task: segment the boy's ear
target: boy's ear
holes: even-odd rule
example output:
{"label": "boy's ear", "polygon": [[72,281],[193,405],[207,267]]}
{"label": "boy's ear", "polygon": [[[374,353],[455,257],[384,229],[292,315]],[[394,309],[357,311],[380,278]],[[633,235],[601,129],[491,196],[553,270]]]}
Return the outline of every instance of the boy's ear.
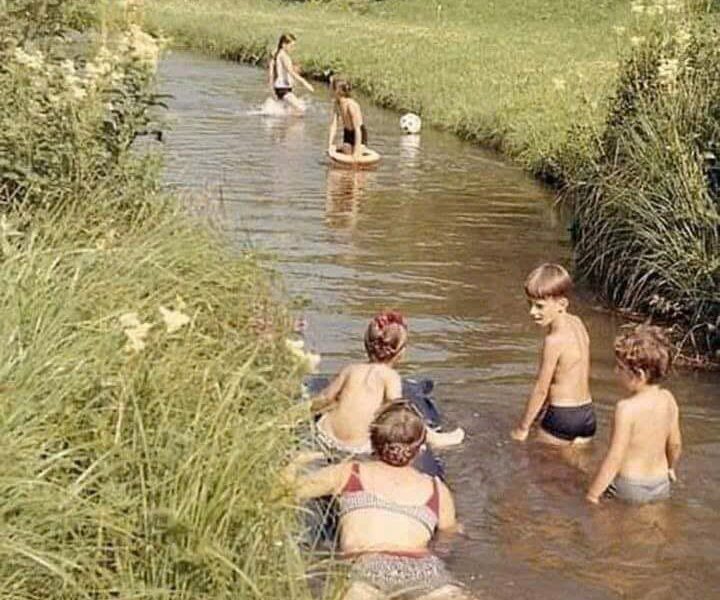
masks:
{"label": "boy's ear", "polygon": [[559,305],[566,311],[569,306],[569,301],[567,297],[560,297],[558,300]]}

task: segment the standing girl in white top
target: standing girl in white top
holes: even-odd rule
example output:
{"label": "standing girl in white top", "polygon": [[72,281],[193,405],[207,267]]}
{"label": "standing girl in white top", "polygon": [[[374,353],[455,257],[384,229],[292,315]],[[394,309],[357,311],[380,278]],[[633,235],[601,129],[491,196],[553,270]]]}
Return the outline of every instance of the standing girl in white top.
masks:
{"label": "standing girl in white top", "polygon": [[288,103],[295,112],[300,113],[305,112],[305,107],[293,92],[293,80],[301,83],[308,91],[313,92],[313,86],[302,77],[296,70],[289,55],[295,43],[296,39],[293,34],[285,33],[280,36],[276,50],[272,56],[269,65],[268,79],[271,90],[277,99]]}

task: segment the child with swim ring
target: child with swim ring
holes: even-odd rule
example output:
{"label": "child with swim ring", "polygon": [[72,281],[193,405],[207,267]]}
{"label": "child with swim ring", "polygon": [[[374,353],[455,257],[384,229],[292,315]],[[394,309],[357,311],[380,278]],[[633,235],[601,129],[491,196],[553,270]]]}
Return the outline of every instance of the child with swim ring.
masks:
{"label": "child with swim ring", "polygon": [[364,159],[373,162],[380,158],[378,154],[367,149],[368,134],[360,107],[357,101],[352,98],[352,87],[349,81],[343,78],[332,77],[330,83],[331,92],[333,97],[333,108],[328,141],[328,152],[331,157],[337,154],[338,150],[335,143],[338,125],[342,125],[343,133],[343,140],[340,150],[342,154],[351,155],[354,162],[360,162]]}
{"label": "child with swim ring", "polygon": [[453,497],[447,486],[438,478],[423,474],[411,465],[425,442],[427,430],[422,419],[407,402],[402,401],[385,406],[368,427],[373,460],[351,461],[329,466],[298,478],[297,467],[319,458],[313,453],[302,454],[285,471],[285,478],[294,485],[296,495],[300,500],[329,496],[336,497],[339,508],[339,550],[350,565],[349,577],[350,585],[342,600],[368,600],[386,598],[472,600],[470,594],[452,578],[441,560],[429,550],[428,545],[436,531],[453,531],[458,529]]}
{"label": "child with swim ring", "polygon": [[302,77],[294,66],[290,57],[290,53],[295,45],[296,37],[289,33],[285,33],[280,36],[276,50],[273,54],[269,63],[268,74],[268,79],[271,90],[275,98],[288,104],[298,114],[304,113],[305,107],[293,92],[293,82],[299,82],[310,92],[314,91],[313,86]]}
{"label": "child with swim ring", "polygon": [[667,499],[670,495],[670,484],[675,481],[675,468],[680,456],[682,446],[678,405],[672,393],[659,385],[671,366],[671,354],[667,338],[661,329],[643,325],[617,338],[615,342],[616,372],[622,385],[631,395],[627,398],[619,401],[616,406],[609,449],[586,495],[588,502],[597,503],[603,493],[633,503],[646,503]]}
{"label": "child with swim ring", "polygon": [[[370,454],[372,450],[370,440],[370,425],[378,411],[388,402],[400,398],[402,394],[402,385],[400,376],[394,368],[405,354],[408,337],[407,321],[399,312],[385,311],[375,316],[366,329],[364,343],[369,362],[351,364],[344,367],[325,389],[311,401],[311,411],[322,414],[316,425],[318,442],[330,453]],[[441,447],[461,443],[465,432],[459,428],[452,432],[442,433],[428,430],[427,442],[434,446]]]}
{"label": "child with swim ring", "polygon": [[589,387],[590,361],[590,345],[588,332],[580,318],[568,312],[569,301],[568,297],[573,285],[569,274],[561,265],[546,263],[532,271],[525,282],[525,290],[530,307],[530,316],[535,323],[545,329],[545,335],[536,382],[519,423],[510,435],[516,440],[521,441],[527,439],[532,423],[542,414],[537,436],[540,441],[556,445],[565,445],[589,441],[596,432],[596,420]]}

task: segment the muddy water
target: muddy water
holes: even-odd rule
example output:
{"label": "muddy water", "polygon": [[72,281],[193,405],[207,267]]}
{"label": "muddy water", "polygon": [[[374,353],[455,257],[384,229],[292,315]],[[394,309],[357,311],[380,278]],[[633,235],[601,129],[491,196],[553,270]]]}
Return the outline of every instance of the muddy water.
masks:
{"label": "muddy water", "polygon": [[[400,135],[395,114],[365,106],[372,146],[386,157],[376,172],[355,172],[331,169],[323,157],[329,111],[325,89],[319,86],[305,119],[273,118],[255,114],[267,95],[262,71],[191,55],[172,55],[162,66],[163,90],[174,95],[170,114],[175,126],[167,137],[167,180],[170,185],[214,199],[230,237],[240,248],[249,244],[274,256],[290,293],[307,299],[308,339],[324,355],[324,370],[332,371],[345,361],[363,359],[362,332],[374,310],[397,306],[410,317],[411,349],[402,372],[432,376],[446,421],[464,426],[469,437],[463,448],[446,453],[448,472],[467,534],[439,546],[455,574],[473,589],[493,598],[667,599],[717,597],[720,586],[718,543],[720,536],[720,378],[708,375],[677,374],[667,383],[680,400],[686,447],[672,501],[662,505],[637,508],[611,503],[589,508],[582,500],[588,477],[536,443],[512,444],[507,437],[532,383],[541,336],[529,319],[521,285],[528,270],[544,260],[569,262],[570,250],[565,229],[553,211],[551,195],[516,168],[447,134],[426,130],[419,139]],[[595,466],[607,442],[611,412],[620,392],[613,379],[611,341],[619,323],[582,297],[574,307],[587,322],[593,342],[593,392],[599,416],[599,435],[586,460]]]}

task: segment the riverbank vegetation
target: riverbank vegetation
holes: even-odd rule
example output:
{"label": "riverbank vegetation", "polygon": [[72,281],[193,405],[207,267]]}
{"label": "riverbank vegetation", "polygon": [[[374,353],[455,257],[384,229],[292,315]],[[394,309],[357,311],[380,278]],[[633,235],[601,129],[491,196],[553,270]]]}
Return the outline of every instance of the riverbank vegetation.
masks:
{"label": "riverbank vegetation", "polygon": [[0,597],[10,600],[96,598],[309,598],[302,562],[294,543],[297,515],[278,479],[278,469],[294,443],[292,403],[303,372],[285,347],[288,313],[274,298],[272,282],[249,253],[231,252],[208,227],[190,220],[177,201],[160,193],[157,158],[133,150],[133,140],[154,128],[150,109],[158,100],[151,91],[159,44],[138,27],[132,10],[109,15],[103,3],[13,0],[0,4],[0,87],[0,193],[4,204],[0,216],[0,337],[0,464]]}
{"label": "riverbank vegetation", "polygon": [[[719,116],[712,99],[718,57],[712,50],[718,5],[712,0],[623,0],[556,2],[545,0],[510,0],[506,2],[398,0],[329,0],[325,2],[284,2],[276,0],[157,0],[148,7],[148,25],[172,36],[176,43],[231,59],[257,63],[265,60],[281,30],[298,35],[297,57],[305,72],[322,79],[331,71],[347,73],[357,87],[382,106],[421,113],[425,121],[504,152],[533,173],[560,187],[572,208],[577,269],[610,305],[643,318],[648,315],[674,327],[681,350],[695,365],[720,357],[720,282],[717,189],[709,185]],[[672,86],[661,83],[676,66],[677,76]]]}

